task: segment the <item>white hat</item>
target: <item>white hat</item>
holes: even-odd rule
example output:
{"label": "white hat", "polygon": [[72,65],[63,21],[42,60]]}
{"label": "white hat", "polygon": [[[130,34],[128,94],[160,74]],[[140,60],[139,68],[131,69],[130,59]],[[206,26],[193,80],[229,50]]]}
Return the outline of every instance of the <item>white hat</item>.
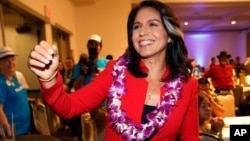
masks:
{"label": "white hat", "polygon": [[18,54],[14,54],[16,53],[9,47],[1,47],[0,50],[0,59],[1,59],[7,56],[15,56]]}
{"label": "white hat", "polygon": [[93,40],[99,42],[100,44],[101,40],[101,37],[100,36],[96,34],[92,34],[89,38],[89,40]]}

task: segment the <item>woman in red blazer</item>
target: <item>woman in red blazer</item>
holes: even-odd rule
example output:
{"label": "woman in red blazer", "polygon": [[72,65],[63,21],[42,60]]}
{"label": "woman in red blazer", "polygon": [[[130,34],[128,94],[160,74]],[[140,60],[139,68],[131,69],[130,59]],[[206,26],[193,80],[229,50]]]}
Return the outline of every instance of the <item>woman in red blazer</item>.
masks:
{"label": "woman in red blazer", "polygon": [[197,92],[197,81],[189,76],[191,68],[188,62],[188,54],[179,21],[170,8],[163,3],[153,0],[147,0],[141,2],[139,6],[135,7],[129,14],[127,27],[128,41],[128,49],[118,60],[109,62],[105,70],[100,73],[97,77],[88,84],[70,95],[68,95],[63,88],[62,77],[56,70],[59,56],[56,47],[50,45],[46,42],[42,41],[31,51],[28,62],[30,68],[39,78],[44,98],[49,106],[61,117],[68,118],[93,110],[106,99],[108,100],[107,109],[107,121],[105,135],[105,141],[115,140],[116,141],[122,141],[126,140],[131,141],[144,141],[148,140],[153,141],[176,141],[178,136],[179,140],[186,141],[199,141],[198,135],[199,127],[198,123]]}

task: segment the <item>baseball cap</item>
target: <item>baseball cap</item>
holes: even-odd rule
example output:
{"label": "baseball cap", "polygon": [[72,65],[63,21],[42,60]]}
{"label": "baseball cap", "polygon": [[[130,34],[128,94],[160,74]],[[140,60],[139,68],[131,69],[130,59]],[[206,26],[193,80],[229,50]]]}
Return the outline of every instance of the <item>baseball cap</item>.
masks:
{"label": "baseball cap", "polygon": [[92,34],[89,38],[89,40],[93,40],[99,42],[100,44],[101,40],[101,36],[100,36],[96,34]]}
{"label": "baseball cap", "polygon": [[0,50],[0,59],[1,59],[7,56],[16,56],[17,54],[9,47],[1,47]]}

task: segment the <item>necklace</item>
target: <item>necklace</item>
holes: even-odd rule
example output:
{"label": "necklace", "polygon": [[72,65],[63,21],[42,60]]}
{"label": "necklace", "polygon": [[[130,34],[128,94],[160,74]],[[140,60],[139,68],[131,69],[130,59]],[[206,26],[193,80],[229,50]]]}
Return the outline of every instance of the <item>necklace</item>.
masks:
{"label": "necklace", "polygon": [[125,87],[125,71],[127,68],[127,61],[125,55],[122,55],[118,60],[113,67],[112,75],[114,80],[109,90],[108,99],[108,106],[107,104],[108,112],[108,116],[110,120],[112,128],[114,128],[118,134],[121,134],[123,138],[129,141],[133,141],[134,140],[138,141],[142,141],[151,136],[154,132],[156,130],[160,129],[168,120],[168,114],[173,111],[173,107],[177,104],[177,100],[178,100],[182,97],[181,92],[182,88],[182,84],[181,75],[180,75],[175,79],[171,81],[164,83],[163,88],[167,91],[162,97],[162,101],[158,104],[156,109],[147,115],[148,122],[144,124],[135,124],[130,118],[126,116],[126,111],[121,109],[121,98],[127,91]]}
{"label": "necklace", "polygon": [[158,94],[159,94],[159,91],[161,87],[162,82],[160,81],[159,81],[153,85],[152,83],[151,85],[151,89],[150,87],[150,83],[148,83],[148,89],[146,97],[146,103],[144,104],[151,105],[156,105],[159,101],[160,98]]}
{"label": "necklace", "polygon": [[7,86],[15,86],[14,82],[12,82],[12,81],[7,79],[6,82]]}

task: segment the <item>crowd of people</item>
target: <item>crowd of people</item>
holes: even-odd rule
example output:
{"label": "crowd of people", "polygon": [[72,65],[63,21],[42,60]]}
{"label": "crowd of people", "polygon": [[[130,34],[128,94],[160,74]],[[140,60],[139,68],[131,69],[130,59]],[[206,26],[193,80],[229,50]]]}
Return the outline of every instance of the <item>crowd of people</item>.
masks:
{"label": "crowd of people", "polygon": [[[102,40],[101,36],[96,34],[91,34],[88,40],[86,48],[88,49],[88,54],[84,53],[80,54],[78,62],[75,65],[73,57],[68,57],[65,62],[59,59],[58,69],[63,78],[64,87],[66,91],[70,94],[75,91],[86,85],[101,72],[105,68],[108,61],[113,59],[113,56],[109,54],[105,58],[100,56],[100,54],[102,47]],[[65,118],[61,118],[66,127],[69,127],[74,135],[78,138],[79,141],[86,140],[94,139],[99,140],[103,140],[104,136],[104,129],[106,121],[106,101],[105,101],[96,108],[89,112],[75,116],[69,119]]]}

